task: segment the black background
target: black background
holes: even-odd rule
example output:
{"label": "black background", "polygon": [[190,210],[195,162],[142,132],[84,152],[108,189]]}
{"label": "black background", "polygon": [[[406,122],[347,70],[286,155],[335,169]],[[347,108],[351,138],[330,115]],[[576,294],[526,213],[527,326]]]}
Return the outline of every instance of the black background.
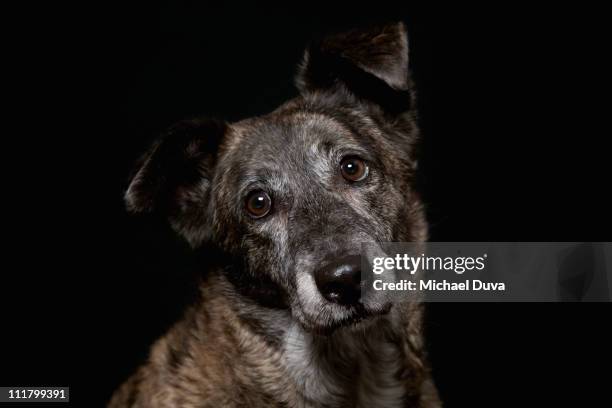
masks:
{"label": "black background", "polygon": [[[149,345],[177,319],[193,293],[194,256],[161,220],[126,215],[121,197],[134,161],[163,129],[179,119],[202,114],[233,120],[267,112],[297,93],[292,84],[294,69],[309,38],[333,30],[382,21],[404,20],[410,32],[411,66],[418,89],[420,122],[423,133],[420,187],[426,203],[433,241],[609,241],[609,154],[603,141],[609,137],[597,120],[606,110],[599,100],[598,57],[605,49],[596,42],[602,35],[597,10],[524,6],[401,6],[375,2],[366,6],[297,4],[279,7],[172,2],[34,7],[18,11],[19,20],[8,39],[10,75],[4,77],[11,91],[9,117],[5,122],[3,163],[6,268],[1,273],[0,385],[71,385],[71,398],[76,406],[101,406],[116,388],[146,357]],[[435,377],[446,406],[573,405],[605,405],[610,379],[610,304],[428,304],[427,337]]]}

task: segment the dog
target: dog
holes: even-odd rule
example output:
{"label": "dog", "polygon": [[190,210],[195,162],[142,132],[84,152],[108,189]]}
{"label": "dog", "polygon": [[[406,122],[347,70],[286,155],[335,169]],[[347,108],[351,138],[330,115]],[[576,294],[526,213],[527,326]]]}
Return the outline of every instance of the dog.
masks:
{"label": "dog", "polygon": [[173,126],[142,158],[125,194],[128,211],[136,213],[156,213],[168,218],[170,225],[197,250],[209,250],[216,253],[201,281],[200,298],[174,327],[152,347],[149,360],[115,392],[108,407],[441,407],[424,350],[421,301],[392,303],[381,294],[364,289],[360,258],[361,242],[379,248],[382,242],[425,242],[428,235],[422,202],[415,190],[417,127],[414,85],[409,75],[407,30],[401,22],[330,35],[308,45],[296,76],[299,95],[265,116],[251,118],[231,124],[212,119],[190,119]]}

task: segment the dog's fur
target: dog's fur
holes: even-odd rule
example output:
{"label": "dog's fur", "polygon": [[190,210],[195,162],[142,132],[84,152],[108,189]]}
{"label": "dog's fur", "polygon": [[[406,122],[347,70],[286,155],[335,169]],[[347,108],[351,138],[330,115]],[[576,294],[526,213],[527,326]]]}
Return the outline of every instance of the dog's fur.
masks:
{"label": "dog's fur", "polygon": [[[333,35],[309,46],[296,78],[300,94],[270,114],[229,124],[207,119],[186,121],[172,128],[145,156],[126,193],[128,209],[134,212],[158,212],[168,217],[172,226],[195,248],[214,247],[222,261],[207,272],[201,286],[201,299],[152,349],[149,361],[115,393],[109,407],[346,407],[440,407],[425,358],[422,336],[422,306],[417,302],[390,304],[377,293],[366,293],[358,306],[345,306],[326,301],[317,290],[312,273],[333,257],[358,254],[360,242],[425,241],[427,232],[421,203],[413,188],[417,131],[413,87],[408,74],[408,50],[405,26],[400,23]],[[273,199],[272,213],[261,219],[252,219],[245,212],[245,196],[256,188],[267,192]],[[371,169],[367,180],[350,184],[339,174],[339,162],[348,155],[362,157]]]}

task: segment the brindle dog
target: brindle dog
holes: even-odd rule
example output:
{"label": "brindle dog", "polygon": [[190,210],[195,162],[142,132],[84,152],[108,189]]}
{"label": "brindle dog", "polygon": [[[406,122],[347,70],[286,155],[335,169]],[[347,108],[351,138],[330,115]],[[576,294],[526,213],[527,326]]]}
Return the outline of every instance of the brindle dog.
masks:
{"label": "brindle dog", "polygon": [[168,218],[173,228],[195,248],[214,247],[222,261],[209,268],[202,281],[199,302],[187,311],[185,317],[152,347],[149,360],[116,392],[109,407],[440,407],[426,360],[422,332],[422,304],[418,302],[393,303],[377,292],[365,290],[359,262],[360,244],[399,241],[424,242],[428,234],[421,203],[413,187],[416,168],[415,147],[418,138],[414,90],[409,74],[407,33],[403,24],[399,23],[329,36],[309,46],[295,80],[301,94],[267,115],[228,124],[210,119],[190,120],[174,126],[144,157],[126,193],[127,208],[133,212],[158,212]]}

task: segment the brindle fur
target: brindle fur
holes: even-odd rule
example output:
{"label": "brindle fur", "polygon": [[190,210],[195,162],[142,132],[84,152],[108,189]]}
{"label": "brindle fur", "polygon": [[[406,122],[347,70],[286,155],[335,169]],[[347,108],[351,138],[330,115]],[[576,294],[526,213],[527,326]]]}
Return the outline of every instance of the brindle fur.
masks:
{"label": "brindle fur", "polygon": [[[313,271],[331,258],[358,251],[360,242],[426,241],[427,230],[421,203],[412,185],[416,168],[415,145],[418,138],[413,87],[408,74],[408,51],[405,27],[400,23],[331,36],[310,46],[296,76],[300,95],[270,114],[229,124],[207,119],[185,121],[174,127],[144,156],[126,194],[128,209],[134,212],[157,212],[166,216],[175,230],[196,249],[215,248],[217,261],[203,277],[200,300],[186,312],[185,317],[152,347],[149,360],[114,394],[109,407],[440,407],[423,348],[422,303],[406,302],[383,306],[378,294],[364,295],[362,309],[325,302],[313,281]],[[368,160],[370,177],[356,185],[347,183],[337,171],[341,158],[353,154]],[[245,196],[254,189],[263,189],[274,199],[271,213],[263,219],[250,219],[244,209]]]}

